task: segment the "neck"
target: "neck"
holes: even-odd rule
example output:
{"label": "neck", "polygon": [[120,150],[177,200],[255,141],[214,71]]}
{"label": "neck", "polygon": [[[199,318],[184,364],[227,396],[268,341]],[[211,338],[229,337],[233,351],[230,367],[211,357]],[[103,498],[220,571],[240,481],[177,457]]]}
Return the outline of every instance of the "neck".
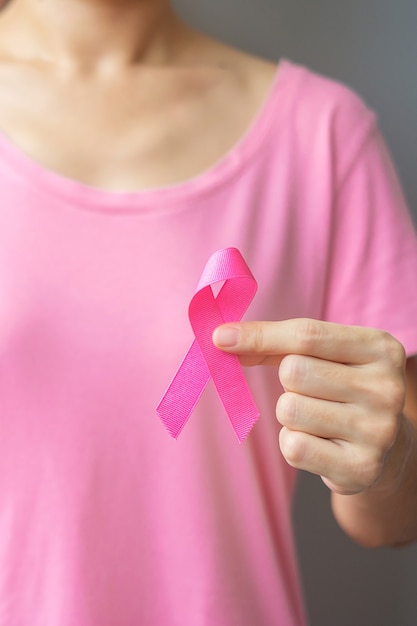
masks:
{"label": "neck", "polygon": [[181,40],[181,32],[186,28],[173,13],[167,0],[42,0],[14,0],[4,11],[3,27],[6,32],[13,33],[13,45],[20,55],[52,63],[59,68],[71,71],[105,73],[119,70],[138,63],[158,65],[166,64],[174,60]]}

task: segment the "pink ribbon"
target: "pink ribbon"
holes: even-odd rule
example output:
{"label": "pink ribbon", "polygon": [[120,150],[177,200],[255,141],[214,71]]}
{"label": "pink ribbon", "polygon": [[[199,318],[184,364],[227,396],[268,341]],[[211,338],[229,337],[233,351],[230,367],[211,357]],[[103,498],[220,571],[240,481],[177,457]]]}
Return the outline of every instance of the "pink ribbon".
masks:
{"label": "pink ribbon", "polygon": [[[215,347],[212,340],[212,335],[216,327],[226,322],[239,321],[242,317],[256,293],[257,285],[253,276],[239,251],[234,248],[227,248],[216,252],[210,257],[203,271],[195,293],[189,305],[189,317],[195,338],[193,342],[156,410],[172,437],[177,438],[196,405],[206,385],[211,377],[239,441],[244,440],[259,417],[259,413],[245,378],[237,356],[223,352]],[[223,282],[217,297],[213,293],[212,285]]]}

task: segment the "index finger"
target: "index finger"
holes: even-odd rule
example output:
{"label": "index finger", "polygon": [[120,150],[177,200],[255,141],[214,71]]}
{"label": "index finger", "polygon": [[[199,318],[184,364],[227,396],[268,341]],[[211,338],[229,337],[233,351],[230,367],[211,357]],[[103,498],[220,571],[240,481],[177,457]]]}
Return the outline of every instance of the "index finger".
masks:
{"label": "index finger", "polygon": [[248,322],[223,324],[213,332],[213,342],[219,349],[246,357],[260,357],[250,359],[252,364],[260,363],[273,365],[278,364],[284,355],[291,354],[307,355],[340,363],[360,365],[380,360],[386,356],[388,350],[393,350],[396,344],[400,345],[392,336],[383,331],[357,326],[351,326],[305,318],[298,318],[275,322]]}

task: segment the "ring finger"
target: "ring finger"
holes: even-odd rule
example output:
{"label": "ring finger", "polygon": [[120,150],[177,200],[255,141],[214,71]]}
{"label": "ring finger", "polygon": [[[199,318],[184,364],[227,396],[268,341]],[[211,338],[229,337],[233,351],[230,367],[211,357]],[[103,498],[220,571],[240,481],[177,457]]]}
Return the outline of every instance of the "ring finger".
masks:
{"label": "ring finger", "polygon": [[290,392],[286,392],[280,396],[277,403],[276,414],[279,423],[290,430],[304,432],[322,438],[349,441],[354,440],[358,443],[366,443],[369,438],[369,432],[363,427],[369,425],[369,421],[362,418],[360,406],[347,403],[333,402],[306,396]]}

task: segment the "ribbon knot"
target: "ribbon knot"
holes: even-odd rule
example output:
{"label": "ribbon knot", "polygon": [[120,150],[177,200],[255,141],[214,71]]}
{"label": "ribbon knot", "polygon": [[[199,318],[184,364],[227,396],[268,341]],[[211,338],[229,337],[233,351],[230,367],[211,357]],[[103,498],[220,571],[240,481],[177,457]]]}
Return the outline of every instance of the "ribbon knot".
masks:
{"label": "ribbon knot", "polygon": [[[203,391],[211,377],[240,443],[244,440],[259,417],[259,413],[245,378],[237,356],[223,352],[213,344],[212,335],[216,327],[226,322],[240,321],[256,292],[257,284],[251,272],[239,251],[233,247],[216,251],[209,259],[203,271],[195,293],[189,305],[189,317],[195,338],[156,410],[172,437],[177,438],[196,405]],[[213,285],[223,283],[217,295],[213,292]]]}

